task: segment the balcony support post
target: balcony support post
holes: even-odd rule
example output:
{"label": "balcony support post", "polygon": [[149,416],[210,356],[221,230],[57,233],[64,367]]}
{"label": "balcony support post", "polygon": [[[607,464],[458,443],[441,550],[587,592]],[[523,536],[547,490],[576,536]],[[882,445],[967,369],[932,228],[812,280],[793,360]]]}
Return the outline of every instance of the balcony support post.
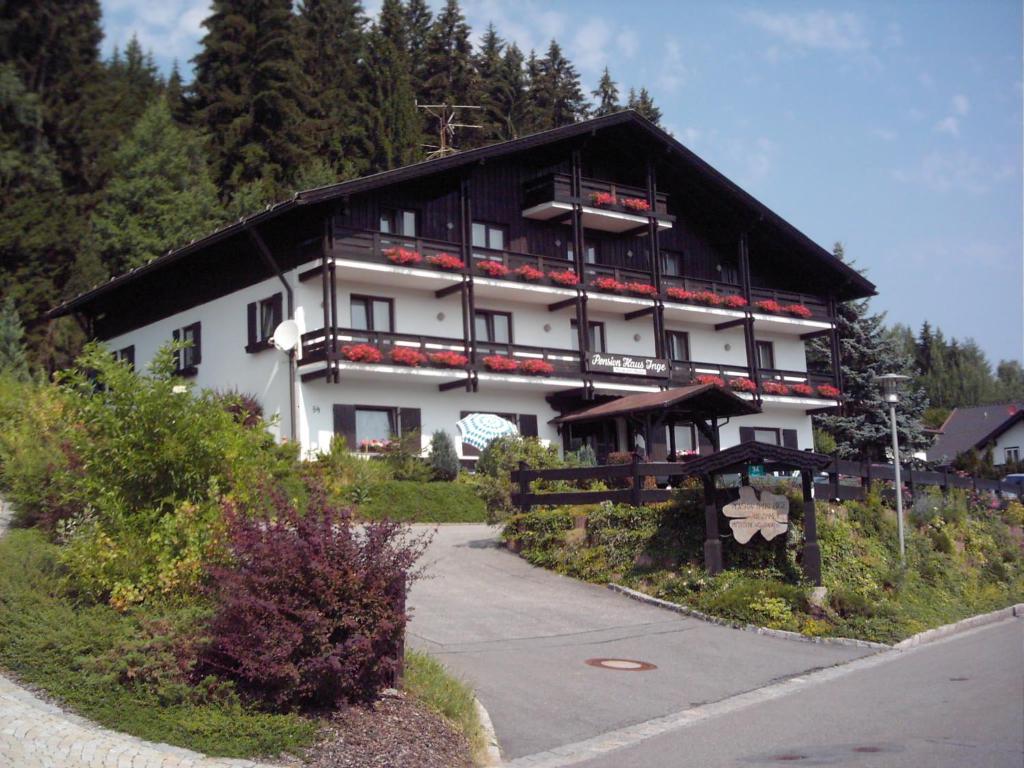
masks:
{"label": "balcony support post", "polygon": [[834,386],[842,392],[843,386],[843,381],[841,363],[841,350],[838,332],[838,327],[835,321],[837,317],[837,308],[834,295],[830,295],[828,299],[828,313],[833,322],[830,334],[830,353],[832,361]]}
{"label": "balcony support post", "polygon": [[[472,207],[470,170],[461,176],[459,185],[460,207],[460,238],[462,261],[470,268],[472,263],[472,253],[471,249],[472,235]],[[477,359],[477,342],[475,330],[475,298],[472,277],[466,277],[463,283],[463,319],[464,341],[467,345],[467,355],[470,359],[471,365],[475,366]],[[467,392],[473,385],[467,380]]]}
{"label": "balcony support post", "polygon": [[337,298],[336,267],[332,259],[328,265],[330,304],[330,330],[325,340],[328,344],[328,359],[331,370],[328,375],[328,381],[335,383],[340,383],[340,373],[332,360],[337,353],[337,335],[338,321]]}
{"label": "balcony support post", "polygon": [[325,220],[321,259],[322,306],[325,353],[325,358],[330,369],[331,363],[328,353],[330,349],[329,339],[331,323],[329,304],[330,300],[328,280],[328,266],[330,247],[329,233],[330,233],[332,217],[328,216]]}
{"label": "balcony support post", "polygon": [[589,325],[587,309],[586,310],[587,296],[579,290],[576,300],[577,332],[578,339],[577,344],[580,351],[580,357],[579,364],[581,373],[587,373],[587,361],[589,349]]}
{"label": "balcony support post", "polygon": [[666,350],[667,342],[664,319],[664,304],[659,298],[656,303],[654,318],[655,330],[655,355],[659,358],[664,358],[668,356]]}
{"label": "balcony support post", "polygon": [[571,182],[571,195],[573,199],[572,220],[571,226],[573,243],[574,269],[583,282],[584,274],[584,237],[582,221],[582,195],[581,164],[580,149],[574,149],[571,156],[572,171]]}
{"label": "balcony support post", "polygon": [[[660,296],[662,289],[662,281],[660,251],[660,234],[656,216],[657,210],[657,179],[656,170],[653,160],[649,156],[646,167],[647,195],[650,206],[650,211],[648,215],[648,236],[650,243],[650,268],[653,278],[653,282]],[[655,344],[655,356],[659,358],[664,357],[665,336],[663,318],[663,307],[659,299],[656,303],[655,311],[652,319]]]}

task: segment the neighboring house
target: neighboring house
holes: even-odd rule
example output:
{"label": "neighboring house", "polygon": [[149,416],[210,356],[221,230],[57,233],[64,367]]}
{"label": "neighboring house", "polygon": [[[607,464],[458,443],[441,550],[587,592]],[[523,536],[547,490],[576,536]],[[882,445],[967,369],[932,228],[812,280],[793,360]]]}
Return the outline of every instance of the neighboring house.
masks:
{"label": "neighboring house", "polygon": [[991,445],[994,466],[1019,463],[1024,452],[1024,402],[990,405],[955,408],[938,431],[937,437],[927,452],[927,460],[943,465],[949,465],[961,454],[973,449],[983,453]]}
{"label": "neighboring house", "polygon": [[[875,286],[633,111],[621,113],[301,193],[86,292],[55,309],[50,316],[75,314],[118,355],[142,366],[171,338],[193,342],[178,358],[180,373],[204,387],[253,393],[269,416],[280,414],[277,435],[300,441],[306,452],[327,449],[334,434],[344,434],[352,448],[418,429],[425,443],[437,428],[457,435],[456,422],[468,412],[505,414],[525,433],[570,449],[589,442],[602,454],[643,444],[651,456],[711,448],[691,424],[661,425],[641,440],[628,413],[555,424],[554,419],[627,395],[679,388],[711,375],[726,382],[759,413],[715,420],[722,447],[750,439],[812,449],[811,412],[838,406],[841,381],[837,368],[808,370],[805,344],[820,336],[836,351],[835,302],[871,296]],[[303,333],[295,359],[271,347],[270,338],[283,318],[294,318]],[[470,446],[459,446],[464,459],[476,454]]]}

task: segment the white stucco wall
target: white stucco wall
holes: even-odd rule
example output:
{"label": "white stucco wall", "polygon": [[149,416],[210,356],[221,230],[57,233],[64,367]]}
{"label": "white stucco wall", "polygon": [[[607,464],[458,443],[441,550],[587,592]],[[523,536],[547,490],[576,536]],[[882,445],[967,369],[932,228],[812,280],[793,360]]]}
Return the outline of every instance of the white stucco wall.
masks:
{"label": "white stucco wall", "polygon": [[1005,463],[1005,449],[1008,447],[1015,447],[1019,448],[1021,457],[1024,458],[1024,422],[1019,422],[997,438],[995,442],[995,447],[993,451],[993,463],[996,465],[1001,465]]}

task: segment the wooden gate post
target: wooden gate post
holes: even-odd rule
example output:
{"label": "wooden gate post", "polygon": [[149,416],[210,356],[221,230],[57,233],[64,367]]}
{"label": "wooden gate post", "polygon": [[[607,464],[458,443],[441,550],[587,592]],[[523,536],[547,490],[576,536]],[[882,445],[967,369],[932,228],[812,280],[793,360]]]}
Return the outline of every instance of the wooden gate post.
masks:
{"label": "wooden gate post", "polygon": [[815,503],[812,492],[812,477],[810,471],[802,469],[801,474],[803,498],[805,538],[802,556],[804,571],[808,578],[817,586],[821,586],[821,557],[816,528],[816,512]]}
{"label": "wooden gate post", "polygon": [[530,511],[530,505],[527,500],[530,490],[530,483],[527,477],[528,464],[524,461],[519,461],[519,474],[518,478],[519,494],[518,506],[521,512],[526,513]]}
{"label": "wooden gate post", "polygon": [[641,478],[639,472],[639,453],[635,450],[632,455],[632,475],[631,504],[636,507],[642,506],[642,495]]}
{"label": "wooden gate post", "polygon": [[704,546],[704,555],[705,567],[711,575],[715,575],[723,571],[722,548],[718,524],[718,511],[714,479],[710,476],[703,476],[705,500],[705,520],[706,532]]}

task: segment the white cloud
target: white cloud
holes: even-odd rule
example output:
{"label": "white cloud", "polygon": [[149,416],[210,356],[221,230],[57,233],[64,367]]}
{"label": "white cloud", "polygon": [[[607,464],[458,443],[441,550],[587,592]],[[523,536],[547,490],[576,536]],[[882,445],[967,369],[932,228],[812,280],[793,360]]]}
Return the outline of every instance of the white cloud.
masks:
{"label": "white cloud", "polygon": [[581,71],[591,73],[602,70],[607,64],[609,59],[615,52],[610,44],[612,39],[612,29],[606,21],[598,17],[592,17],[578,29],[573,36],[570,48],[570,52],[575,63]]}
{"label": "white cloud", "polygon": [[657,77],[657,83],[662,90],[670,92],[674,91],[684,84],[689,79],[690,71],[684,62],[680,45],[676,39],[668,39],[665,44],[665,49],[662,61],[662,67]]}
{"label": "white cloud", "polygon": [[937,122],[934,127],[937,132],[947,134],[954,137],[958,137],[960,132],[959,129],[959,121],[957,117],[951,116],[947,116]]}
{"label": "white cloud", "polygon": [[108,56],[115,46],[123,49],[133,35],[137,36],[144,50],[152,51],[158,63],[166,66],[175,58],[186,69],[188,61],[196,52],[203,33],[202,23],[211,13],[211,0],[162,0],[156,3],[145,0],[103,0],[104,36],[103,51]]}
{"label": "white cloud", "polygon": [[1008,174],[1005,165],[993,168],[976,156],[960,149],[954,152],[932,151],[923,157],[917,167],[896,169],[891,172],[892,179],[902,183],[919,185],[930,191],[942,193],[965,193],[972,196],[979,196],[989,192],[994,185],[1016,177],[1019,171]]}
{"label": "white cloud", "polygon": [[847,12],[811,11],[799,14],[783,13],[773,13],[761,10],[750,10],[739,15],[742,20],[780,39],[785,43],[795,48],[828,50],[838,52],[863,51],[871,46],[860,19],[857,15]]}
{"label": "white cloud", "polygon": [[937,132],[947,134],[954,137],[959,137],[961,119],[968,115],[970,108],[970,103],[968,98],[962,94],[955,94],[951,100],[951,110],[953,114],[945,116],[936,123],[934,127]]}
{"label": "white cloud", "polygon": [[872,136],[886,142],[891,142],[898,138],[898,133],[890,129],[878,128],[874,128],[869,132]]}
{"label": "white cloud", "polygon": [[952,106],[953,110],[957,115],[966,116],[970,109],[970,103],[966,95],[960,94],[955,94],[952,99]]}

